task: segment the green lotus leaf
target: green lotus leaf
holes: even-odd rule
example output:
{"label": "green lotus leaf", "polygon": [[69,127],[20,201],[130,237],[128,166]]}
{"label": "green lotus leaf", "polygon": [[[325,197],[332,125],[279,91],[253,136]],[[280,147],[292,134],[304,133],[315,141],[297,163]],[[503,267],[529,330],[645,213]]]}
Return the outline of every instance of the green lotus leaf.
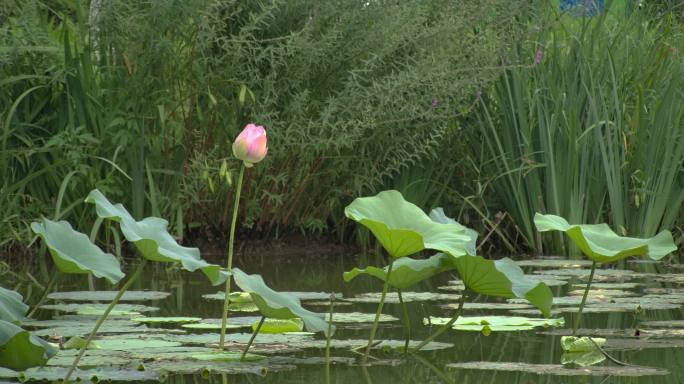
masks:
{"label": "green lotus leaf", "polygon": [[[452,269],[454,269],[450,262],[450,257],[444,254],[437,254],[427,259],[415,259],[406,257],[397,259],[393,263],[393,269],[388,283],[392,287],[403,290],[408,288],[439,273]],[[386,280],[388,267],[381,268],[370,266],[363,269],[355,268],[343,274],[344,282],[348,282],[360,275],[369,275],[384,281]]]}
{"label": "green lotus leaf", "polygon": [[0,367],[3,367],[18,371],[22,371],[32,367],[45,365],[48,360],[57,353],[57,349],[38,337],[32,335],[27,331],[7,321],[0,320]]}
{"label": "green lotus leaf", "polygon": [[595,365],[603,362],[606,358],[604,354],[597,350],[587,352],[564,352],[561,356],[561,364],[564,366],[572,366],[585,367]]}
{"label": "green lotus leaf", "polygon": [[[265,333],[274,333],[297,332],[302,332],[304,324],[300,318],[284,319],[277,319],[269,318],[265,320],[260,329],[260,332]],[[253,331],[255,330],[258,325],[259,321],[255,321],[251,326]]]}
{"label": "green lotus leaf", "polygon": [[345,216],[367,227],[382,245],[389,255],[396,258],[410,255],[426,249],[437,250],[457,256],[467,254],[471,244],[471,236],[462,225],[455,223],[441,223],[433,221],[422,209],[404,199],[400,192],[393,190],[379,192],[376,196],[357,198],[345,208]]}
{"label": "green lotus leaf", "polygon": [[470,228],[466,227],[459,223],[454,219],[447,216],[442,208],[439,207],[432,210],[429,215],[430,219],[437,223],[446,224],[451,224],[458,225],[463,231],[468,238],[466,245],[465,243],[466,254],[471,255],[476,255],[477,241],[478,233],[474,230]]}
{"label": "green lotus leaf", "polygon": [[86,235],[74,230],[67,221],[55,222],[44,218],[39,222],[31,222],[31,228],[45,243],[57,268],[61,271],[68,274],[86,274],[91,273],[97,277],[106,279],[113,284],[122,279],[125,275],[121,270],[120,264],[116,257],[111,254],[103,252],[99,247],[92,243]]}
{"label": "green lotus leaf", "polygon": [[[557,327],[565,325],[564,318],[553,319],[533,318],[515,316],[460,316],[451,328],[463,331],[473,331],[482,332],[486,334],[490,332],[503,332],[514,331],[531,330],[538,327]],[[435,317],[423,320],[423,324],[446,324],[451,318]]]}
{"label": "green lotus leaf", "polygon": [[297,317],[302,319],[307,329],[313,332],[322,332],[328,336],[328,323],[324,320],[324,316],[307,310],[302,307],[299,299],[293,295],[276,292],[267,286],[260,275],[249,275],[237,268],[233,268],[232,271],[236,285],[244,292],[249,292],[252,297],[254,303],[259,309],[262,315],[268,318],[281,319],[289,319]]}
{"label": "green lotus leaf", "polygon": [[464,284],[468,289],[481,294],[492,296],[508,298],[523,298],[539,309],[545,317],[549,316],[553,299],[553,295],[549,287],[541,281],[529,279],[515,262],[508,258],[492,261],[479,256],[468,256],[454,257],[450,258]]}
{"label": "green lotus leaf", "polygon": [[159,262],[179,262],[184,269],[193,272],[199,269],[206,275],[214,286],[225,282],[229,274],[222,270],[220,266],[208,263],[201,259],[199,249],[180,246],[168,232],[168,221],[155,217],[149,217],[137,222],[121,204],[112,205],[99,190],[95,189],[89,193],[85,201],[96,205],[96,212],[99,217],[116,221],[120,224],[121,230],[127,240],[134,243],[136,247],[146,259]]}
{"label": "green lotus leaf", "polygon": [[[118,291],[69,291],[65,292],[52,292],[47,297],[53,300],[76,301],[103,301],[108,302],[113,300],[118,293]],[[171,294],[167,292],[151,291],[126,291],[118,301],[144,301],[161,300],[166,298]]]}
{"label": "green lotus leaf", "polygon": [[577,337],[571,336],[562,336],[561,339],[561,346],[563,351],[570,352],[589,352],[598,350],[597,345],[600,347],[606,343],[606,339],[604,338]]}
{"label": "green lotus leaf", "polygon": [[23,297],[19,293],[0,287],[0,319],[12,323],[20,323],[24,318],[29,308],[26,304],[23,303]]}
{"label": "green lotus leaf", "polygon": [[653,260],[659,260],[668,254],[677,250],[670,232],[665,230],[653,237],[645,239],[619,236],[606,224],[592,224],[570,225],[564,218],[553,215],[545,215],[536,213],[534,219],[535,225],[540,232],[555,230],[565,232],[588,258],[599,263],[611,263],[632,256],[646,256]]}

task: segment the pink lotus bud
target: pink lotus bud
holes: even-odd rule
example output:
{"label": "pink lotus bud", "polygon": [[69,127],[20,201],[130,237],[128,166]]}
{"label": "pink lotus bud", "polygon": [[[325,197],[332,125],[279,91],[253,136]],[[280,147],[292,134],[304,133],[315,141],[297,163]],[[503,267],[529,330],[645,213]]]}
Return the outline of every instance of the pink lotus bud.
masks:
{"label": "pink lotus bud", "polygon": [[265,128],[251,123],[245,126],[245,127],[235,140],[232,146],[233,153],[236,158],[243,161],[246,167],[250,167],[254,164],[260,162],[267,155],[267,140]]}

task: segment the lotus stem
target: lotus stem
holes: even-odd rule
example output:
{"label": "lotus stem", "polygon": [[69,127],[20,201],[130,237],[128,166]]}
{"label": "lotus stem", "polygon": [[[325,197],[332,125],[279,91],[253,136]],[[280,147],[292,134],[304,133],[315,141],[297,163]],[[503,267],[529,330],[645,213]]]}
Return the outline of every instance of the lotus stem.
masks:
{"label": "lotus stem", "polygon": [[[90,242],[94,244],[98,233],[104,219],[101,217],[97,217],[97,218],[94,223],[89,237]],[[95,289],[95,285],[94,278],[92,273],[88,273],[88,286],[90,291],[94,291]]]}
{"label": "lotus stem", "polygon": [[464,291],[459,302],[459,305],[453,317],[445,324],[435,332],[433,333],[420,343],[412,352],[418,352],[429,343],[446,331],[452,327],[459,317],[463,309],[468,291]]}
{"label": "lotus stem", "polygon": [[411,325],[406,304],[405,303],[402,296],[402,289],[397,289],[400,304],[402,308],[404,320],[405,336],[404,355],[408,352],[411,335]]}
{"label": "lotus stem", "polygon": [[[227,269],[229,273],[232,271],[232,265],[234,250],[234,241],[237,218],[240,198],[244,175],[245,167],[244,162],[241,167],[237,183],[230,230],[228,249]],[[219,347],[220,351],[224,349],[224,345],[227,321],[228,319],[228,309],[230,302],[231,285],[232,275],[229,275],[225,284],[225,295],[222,314],[222,319],[220,336]]]}
{"label": "lotus stem", "polygon": [[331,375],[330,372],[330,350],[332,329],[334,309],[335,294],[331,292],[330,299],[330,306],[328,322],[328,331],[326,336],[325,359],[325,372],[326,384],[330,384]]}
{"label": "lotus stem", "polygon": [[380,299],[376,312],[373,324],[371,330],[367,346],[362,360],[362,364],[366,364],[369,355],[371,350],[376,333],[380,316],[381,315],[387,293],[388,292],[389,282],[393,266],[393,263],[390,263],[388,269]]}
{"label": "lotus stem", "polygon": [[46,286],[41,297],[37,303],[29,313],[27,316],[28,318],[32,318],[34,314],[38,311],[40,307],[43,303],[61,275],[61,272],[57,269],[53,274],[50,280]]}
{"label": "lotus stem", "polygon": [[66,374],[63,381],[67,383],[73,372],[76,368],[79,362],[93,338],[110,313],[130,286],[134,283],[141,274],[147,262],[147,260],[143,258],[133,274],[120,289],[117,294],[101,316],[100,316],[91,332],[87,338]]}
{"label": "lotus stem", "polygon": [[266,318],[265,316],[262,316],[249,341],[240,358],[240,361],[243,361],[247,354],[255,338],[259,332]]}
{"label": "lotus stem", "polygon": [[589,278],[582,299],[580,303],[579,309],[573,326],[572,335],[575,336],[579,327],[581,320],[583,311],[586,301],[591,285],[594,275],[597,263],[596,261],[593,261]]}

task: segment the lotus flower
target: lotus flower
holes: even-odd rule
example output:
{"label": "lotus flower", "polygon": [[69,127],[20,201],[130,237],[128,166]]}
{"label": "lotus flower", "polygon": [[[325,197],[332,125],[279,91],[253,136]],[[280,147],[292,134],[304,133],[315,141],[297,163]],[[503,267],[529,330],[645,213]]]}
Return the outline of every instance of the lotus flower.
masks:
{"label": "lotus flower", "polygon": [[245,127],[235,140],[232,146],[234,156],[244,162],[245,166],[250,167],[259,162],[266,156],[268,150],[266,132],[263,126],[259,126],[251,123],[245,126]]}

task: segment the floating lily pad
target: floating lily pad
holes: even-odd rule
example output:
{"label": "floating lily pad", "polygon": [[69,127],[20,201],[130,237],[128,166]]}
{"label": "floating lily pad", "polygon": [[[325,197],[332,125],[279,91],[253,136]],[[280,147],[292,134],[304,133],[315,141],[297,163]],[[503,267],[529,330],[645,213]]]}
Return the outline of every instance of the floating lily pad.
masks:
{"label": "floating lily pad", "polygon": [[592,262],[588,260],[579,259],[575,260],[563,259],[553,259],[549,258],[547,259],[539,258],[541,259],[518,260],[514,261],[520,266],[523,267],[546,268],[574,268],[591,266]]}
{"label": "floating lily pad", "polygon": [[[88,327],[93,327],[98,319],[90,316],[68,315],[68,317],[58,318],[47,320],[28,320],[23,323],[23,326],[27,328],[62,328],[83,326]],[[134,322],[128,318],[124,319],[118,318],[108,318],[103,322],[102,326],[121,327],[135,327],[141,324]]]}
{"label": "floating lily pad", "polygon": [[71,274],[91,274],[99,278],[104,278],[114,285],[126,275],[121,270],[120,264],[117,258],[111,254],[103,252],[99,247],[92,243],[86,235],[74,230],[67,221],[55,222],[45,218],[38,222],[31,223],[31,228],[44,242],[57,268],[64,273]]}
{"label": "floating lily pad", "polygon": [[23,320],[29,308],[29,306],[23,303],[23,297],[19,293],[0,287],[0,319],[12,323],[18,323]]}
{"label": "floating lily pad", "polygon": [[[403,257],[396,260],[392,263],[392,272],[388,284],[395,288],[404,290],[439,273],[453,269],[453,265],[450,261],[450,257],[444,254],[436,254],[427,259],[415,259],[407,257]],[[389,266],[382,268],[369,266],[363,269],[354,268],[350,271],[344,272],[343,277],[346,283],[360,275],[368,275],[386,282]]]}
{"label": "floating lily pad", "polygon": [[[304,324],[301,319],[297,318],[289,319],[271,319],[267,318],[263,323],[260,330],[261,333],[275,333],[298,332],[302,332]],[[255,330],[258,324],[258,320],[251,325],[253,331]]]}
{"label": "floating lily pad", "polygon": [[553,215],[543,215],[536,212],[534,222],[539,232],[552,231],[561,231],[566,233],[588,258],[599,263],[611,263],[632,256],[646,256],[653,260],[658,260],[677,250],[670,232],[665,230],[653,237],[645,239],[619,236],[606,224],[590,224],[570,225],[564,218]]}
{"label": "floating lily pad", "polygon": [[[287,291],[282,293],[288,294],[297,297],[300,301],[319,300],[329,300],[331,293],[321,292],[303,292]],[[235,292],[231,294],[231,303],[251,303],[252,299],[249,293],[245,292]],[[217,293],[201,295],[203,298],[207,299],[224,301],[225,296],[225,292],[215,292]],[[334,293],[336,299],[342,299],[342,293]]]}
{"label": "floating lily pad", "polygon": [[[465,310],[478,310],[482,309],[501,310],[525,309],[529,309],[534,308],[528,304],[524,299],[517,299],[523,302],[519,303],[497,302],[486,302],[482,303],[474,302],[468,302],[464,303],[463,308]],[[452,303],[439,306],[444,309],[451,310],[456,310],[459,306],[459,304]]]}
{"label": "floating lily pad", "polygon": [[606,360],[605,355],[601,352],[597,350],[587,352],[564,352],[561,356],[561,364],[566,367],[577,366],[582,367],[586,367],[598,364]]}
{"label": "floating lily pad", "polygon": [[96,205],[96,212],[100,218],[113,220],[119,223],[121,231],[126,239],[134,244],[143,257],[151,261],[179,263],[186,270],[192,272],[200,269],[214,285],[222,284],[229,277],[228,273],[222,270],[220,266],[208,263],[201,259],[199,249],[180,246],[167,230],[168,224],[166,220],[155,217],[149,217],[137,222],[121,204],[112,204],[99,190],[95,189],[89,193],[85,201]]}
{"label": "floating lily pad", "polygon": [[590,352],[598,350],[597,345],[600,347],[604,345],[607,339],[604,338],[588,337],[563,336],[561,339],[561,347],[563,351],[570,352]]}
{"label": "floating lily pad", "polygon": [[180,324],[191,323],[196,323],[202,320],[202,318],[194,317],[136,317],[131,319],[132,321],[141,323],[150,324],[178,323]]}
{"label": "floating lily pad", "polygon": [[[254,322],[258,322],[260,320],[260,316],[232,316],[228,318],[227,329],[237,329],[250,327]],[[187,329],[208,330],[221,330],[222,319],[202,319],[200,322],[187,324],[183,324],[182,327]]]}
{"label": "floating lily pad", "polygon": [[212,361],[235,362],[242,362],[257,361],[265,359],[265,357],[258,355],[249,353],[242,357],[242,353],[235,352],[213,351],[215,352],[200,353],[191,355],[193,359],[203,361]]}
{"label": "floating lily pad", "polygon": [[[461,296],[459,295],[442,293],[426,292],[402,292],[402,297],[405,302],[436,301],[458,301]],[[381,293],[377,292],[369,292],[360,294],[352,298],[345,298],[346,301],[358,303],[379,303],[380,301]],[[385,303],[399,303],[398,293],[394,292],[388,292],[385,299]]]}
{"label": "floating lily pad", "polygon": [[[44,337],[62,337],[87,336],[92,330],[94,325],[77,325],[79,326],[56,327],[37,330],[30,332],[34,335]],[[159,333],[161,329],[150,329],[144,326],[140,326],[140,324],[130,325],[132,326],[102,325],[99,330],[98,328],[97,335],[112,334],[141,333]],[[171,330],[163,330],[165,333]]]}
{"label": "floating lily pad", "polygon": [[[554,327],[563,326],[565,323],[563,318],[555,319],[532,318],[512,316],[476,316],[470,317],[464,316],[460,316],[452,327],[457,330],[482,332],[486,334],[490,332],[502,332],[511,331],[530,330],[539,327]],[[442,325],[447,323],[451,319],[439,317],[430,317],[432,318],[423,320],[424,324]]]}
{"label": "floating lily pad", "polygon": [[[131,382],[160,381],[165,374],[157,370],[145,370],[113,368],[102,368],[82,370],[76,369],[71,377],[71,380],[86,382],[124,381]],[[52,382],[58,382],[64,378],[68,368],[64,367],[43,367],[41,368],[32,368],[20,373],[18,377],[22,382],[29,381]]]}
{"label": "floating lily pad", "polygon": [[419,207],[405,200],[399,191],[392,190],[381,192],[372,197],[357,198],[345,208],[345,216],[363,225],[369,229],[391,257],[395,258],[408,256],[426,249],[444,252],[456,256],[467,254],[475,254],[475,249],[472,234],[467,228],[457,223],[441,223],[435,220],[441,219],[439,214],[435,212],[434,219],[430,217]]}
{"label": "floating lily pad", "polygon": [[[619,297],[626,297],[635,296],[638,294],[636,292],[628,291],[617,289],[593,289],[593,287],[589,291],[587,297],[599,299],[608,300]],[[579,289],[577,290],[568,291],[568,295],[573,296],[584,296],[584,289]]]}
{"label": "floating lily pad", "polygon": [[[678,309],[681,305],[672,303],[662,302],[651,302],[642,304],[634,303],[600,302],[600,303],[586,305],[583,310],[583,313],[608,313],[631,312],[646,310],[650,311],[659,310],[667,310]],[[552,315],[563,313],[574,313],[578,312],[578,307],[559,307],[553,309],[551,312]],[[521,309],[519,310],[511,310],[512,313],[527,315],[540,315],[539,311],[535,309]]]}
{"label": "floating lily pad", "polygon": [[12,323],[0,319],[0,367],[4,367],[19,371],[22,371],[32,367],[44,365],[50,358],[56,354],[57,350],[45,341],[33,335]]}
{"label": "floating lily pad", "polygon": [[[97,304],[93,303],[85,304],[77,304],[54,304],[42,305],[41,308],[47,310],[51,310],[75,313],[81,315],[85,315],[98,316],[102,315],[108,306],[108,304]],[[136,316],[146,312],[158,311],[159,307],[154,307],[135,304],[116,304],[110,314],[112,316]]]}
{"label": "floating lily pad", "polygon": [[661,320],[659,321],[644,321],[640,322],[640,326],[647,327],[654,327],[677,328],[684,328],[684,320]]}
{"label": "floating lily pad", "polygon": [[[70,301],[96,301],[111,302],[118,293],[118,291],[71,291],[69,292],[53,292],[48,295],[48,299]],[[167,292],[149,291],[126,291],[120,299],[120,301],[138,301],[161,300],[166,298],[171,294]]]}
{"label": "floating lily pad", "polygon": [[[334,313],[333,318],[333,323],[346,323],[350,324],[361,323],[371,323],[374,321],[375,315],[370,313],[350,312],[343,312],[339,313]],[[398,321],[399,319],[393,316],[386,314],[381,314],[377,322],[389,322]],[[331,317],[327,314],[326,319],[328,319]]]}
{"label": "floating lily pad", "polygon": [[[620,269],[602,269],[596,268],[594,277],[604,277],[616,280],[627,280],[635,278],[642,278],[656,276],[652,274],[642,273],[630,270]],[[590,274],[590,269],[581,269],[564,269],[546,270],[534,271],[535,274],[550,276],[556,276],[560,277],[564,276],[589,279],[588,278]]]}
{"label": "floating lily pad", "polygon": [[181,346],[182,344],[178,342],[162,340],[153,338],[124,338],[119,337],[115,338],[101,338],[96,341],[98,349],[127,351],[139,349],[147,349],[164,348]]}
{"label": "floating lily pad", "polygon": [[[638,288],[642,284],[632,282],[614,283],[592,282],[591,289],[617,290],[632,289]],[[572,288],[583,290],[586,286],[586,284],[573,284]]]}
{"label": "floating lily pad", "polygon": [[455,363],[447,364],[447,368],[456,369],[463,369],[493,371],[514,372],[521,372],[540,375],[571,376],[600,376],[633,377],[663,375],[670,374],[667,370],[656,368],[633,366],[594,366],[578,368],[567,368],[559,364],[532,364],[516,362],[496,362],[478,361],[476,362]]}

